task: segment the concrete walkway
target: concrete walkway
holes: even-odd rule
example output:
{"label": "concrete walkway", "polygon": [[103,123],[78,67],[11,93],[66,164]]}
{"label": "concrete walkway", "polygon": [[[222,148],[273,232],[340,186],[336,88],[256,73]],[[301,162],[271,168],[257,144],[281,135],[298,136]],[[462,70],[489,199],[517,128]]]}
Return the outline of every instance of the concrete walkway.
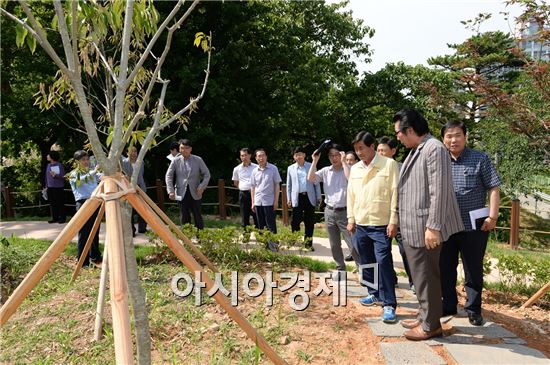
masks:
{"label": "concrete walkway", "polygon": [[[68,223],[60,224],[58,223],[50,224],[45,221],[4,221],[0,223],[0,229],[1,235],[8,237],[14,235],[23,238],[36,239],[54,241],[59,234]],[[148,240],[146,235],[138,233],[134,239],[134,244],[147,244]],[[103,222],[100,227],[100,243],[105,241],[106,226]],[[77,239],[76,234],[72,241],[76,243]]]}
{"label": "concrete walkway", "polygon": [[[402,335],[404,330],[400,324],[384,324],[376,317],[368,317],[365,322],[374,336],[381,337],[380,350],[387,364],[447,364],[441,356],[441,346],[457,365],[470,364],[532,364],[536,365],[541,364],[550,365],[550,360],[542,353],[525,345],[525,341],[496,323],[486,322],[481,328],[470,325],[464,313],[459,311],[459,316],[443,319],[446,336],[422,342],[409,342]],[[10,221],[0,223],[0,231],[3,236],[15,236],[53,241],[66,224],[49,224],[43,221]],[[398,320],[412,317],[418,306],[417,298],[408,288],[407,278],[400,276],[396,292],[398,303]],[[327,238],[314,237],[314,252],[291,250],[285,252],[301,255],[327,262],[332,262],[329,242]],[[359,310],[365,309],[357,300],[367,294],[366,288],[360,285],[355,274],[349,274],[347,284],[347,299]],[[395,267],[402,269],[403,265],[397,246],[393,246],[392,251]],[[139,233],[134,239],[135,244],[148,244],[148,236]],[[100,241],[104,243],[105,233],[105,224],[101,224]],[[343,242],[344,254],[349,253],[346,246]],[[379,308],[368,307],[377,312]]]}

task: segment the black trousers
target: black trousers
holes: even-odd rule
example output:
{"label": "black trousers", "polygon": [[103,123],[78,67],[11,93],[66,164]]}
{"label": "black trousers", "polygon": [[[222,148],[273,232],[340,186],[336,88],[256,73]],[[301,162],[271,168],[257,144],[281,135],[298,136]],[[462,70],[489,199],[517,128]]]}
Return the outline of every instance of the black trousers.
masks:
{"label": "black trousers", "polygon": [[135,224],[135,218],[137,215],[138,231],[140,233],[145,233],[146,231],[147,225],[144,219],[139,215],[135,209],[132,209],[132,219],[131,217],[132,223],[132,230],[134,235],[136,231]]}
{"label": "black trousers", "polygon": [[241,226],[244,228],[250,224],[250,216],[252,216],[255,228],[258,228],[258,222],[256,214],[252,211],[251,202],[251,190],[245,191],[239,190],[239,202],[241,218]]}
{"label": "black trousers", "polygon": [[482,295],[483,283],[483,258],[485,254],[488,238],[488,232],[476,230],[472,231],[462,231],[451,236],[443,245],[440,257],[441,284],[443,301],[443,311],[452,313],[456,311],[456,307],[458,302],[456,288],[458,259],[460,255],[463,264],[467,299],[465,306],[465,311],[469,313],[481,314]]}
{"label": "black trousers", "polygon": [[[99,211],[99,207],[83,226],[78,234],[78,259],[80,259],[84,249],[86,242],[88,239],[92,230],[95,221]],[[99,247],[99,228],[94,238],[89,252],[87,256],[84,261],[83,266],[89,266],[89,259],[96,261],[102,261],[102,256]],[[76,210],[78,211],[87,199],[84,199],[76,201]]]}
{"label": "black trousers", "polygon": [[268,230],[276,234],[277,232],[276,217],[273,205],[269,206],[255,206],[256,211],[258,220],[258,228],[261,229],[268,228]]}
{"label": "black trousers", "polygon": [[292,232],[296,232],[300,230],[300,224],[303,220],[305,229],[305,238],[312,238],[314,229],[315,217],[315,206],[310,203],[307,193],[300,193],[299,196],[298,205],[293,208],[291,222],[291,226]]}
{"label": "black trousers", "polygon": [[64,203],[64,188],[47,188],[48,200],[49,201],[52,220],[64,222],[66,218]]}
{"label": "black trousers", "polygon": [[201,213],[201,209],[202,199],[197,200],[193,199],[190,192],[188,187],[182,201],[179,202],[180,212],[180,216],[181,224],[183,225],[191,223],[191,217],[190,210],[193,215],[194,223],[195,227],[199,229],[203,229],[204,227],[203,219]]}

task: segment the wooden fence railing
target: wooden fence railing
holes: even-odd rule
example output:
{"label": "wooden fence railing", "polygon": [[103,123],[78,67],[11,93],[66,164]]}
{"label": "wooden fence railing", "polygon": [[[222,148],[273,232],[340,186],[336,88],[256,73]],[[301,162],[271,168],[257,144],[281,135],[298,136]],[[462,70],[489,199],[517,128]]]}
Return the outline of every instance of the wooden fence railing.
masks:
{"label": "wooden fence railing", "polygon": [[[497,230],[510,230],[510,236],[509,243],[512,248],[517,249],[519,242],[519,236],[520,230],[540,234],[550,235],[550,232],[534,230],[520,226],[520,205],[518,200],[513,200],[511,206],[501,206],[500,209],[511,209],[510,227],[496,227]],[[218,215],[220,219],[227,219],[227,208],[238,208],[239,204],[230,203],[228,199],[228,190],[239,190],[232,186],[226,186],[224,179],[219,179],[216,185],[207,187],[207,189],[217,189],[217,201],[202,203],[206,206],[217,206],[218,210]],[[2,207],[7,218],[14,218],[17,210],[39,207],[48,207],[48,203],[37,206],[15,206],[13,197],[17,194],[30,193],[40,194],[40,191],[32,192],[14,192],[7,186],[2,187]],[[157,205],[164,211],[166,211],[166,205],[175,203],[167,200],[166,189],[162,180],[157,179],[154,186],[147,187],[147,190],[154,189]],[[289,223],[289,209],[287,203],[286,184],[283,184],[281,188],[279,210],[281,213],[283,223],[286,227]],[[67,206],[74,205],[69,203]],[[322,214],[322,212],[317,213]]]}

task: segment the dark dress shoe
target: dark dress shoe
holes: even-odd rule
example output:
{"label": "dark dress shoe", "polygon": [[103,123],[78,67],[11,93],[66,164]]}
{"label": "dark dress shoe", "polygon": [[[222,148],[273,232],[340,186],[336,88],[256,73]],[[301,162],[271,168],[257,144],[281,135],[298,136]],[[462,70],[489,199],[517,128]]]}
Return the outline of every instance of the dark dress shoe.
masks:
{"label": "dark dress shoe", "polygon": [[483,324],[483,318],[480,314],[474,313],[468,313],[469,323],[475,326],[482,326]]}
{"label": "dark dress shoe", "polygon": [[453,316],[457,315],[457,310],[451,311],[447,311],[443,310],[441,318],[442,317]]}
{"label": "dark dress shoe", "polygon": [[353,257],[351,256],[353,255],[349,255],[347,256],[343,259],[347,262],[349,262],[354,261]]}
{"label": "dark dress shoe", "polygon": [[420,325],[421,325],[422,322],[418,319],[405,319],[400,322],[401,326],[407,329],[412,329]]}
{"label": "dark dress shoe", "polygon": [[442,328],[440,327],[436,329],[431,331],[424,331],[421,325],[418,326],[412,329],[410,329],[404,332],[404,337],[412,341],[421,341],[440,336],[442,335]]}

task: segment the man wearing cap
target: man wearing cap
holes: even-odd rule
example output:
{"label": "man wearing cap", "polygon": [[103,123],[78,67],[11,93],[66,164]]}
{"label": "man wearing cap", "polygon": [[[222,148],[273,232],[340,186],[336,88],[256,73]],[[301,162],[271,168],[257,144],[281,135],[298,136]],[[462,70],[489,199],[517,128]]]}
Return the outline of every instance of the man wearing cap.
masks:
{"label": "man wearing cap", "polygon": [[346,269],[344,257],[341,244],[342,235],[351,253],[350,254],[356,262],[359,262],[358,253],[354,250],[351,236],[347,229],[347,212],[346,208],[347,200],[347,188],[349,172],[350,168],[345,160],[346,155],[340,146],[334,143],[328,151],[328,155],[331,165],[323,168],[317,172],[317,164],[321,155],[319,152],[312,155],[312,163],[308,173],[308,180],[313,183],[323,183],[323,188],[325,195],[325,202],[324,219],[329,238],[330,245],[333,258],[336,263],[338,271],[345,271]]}

